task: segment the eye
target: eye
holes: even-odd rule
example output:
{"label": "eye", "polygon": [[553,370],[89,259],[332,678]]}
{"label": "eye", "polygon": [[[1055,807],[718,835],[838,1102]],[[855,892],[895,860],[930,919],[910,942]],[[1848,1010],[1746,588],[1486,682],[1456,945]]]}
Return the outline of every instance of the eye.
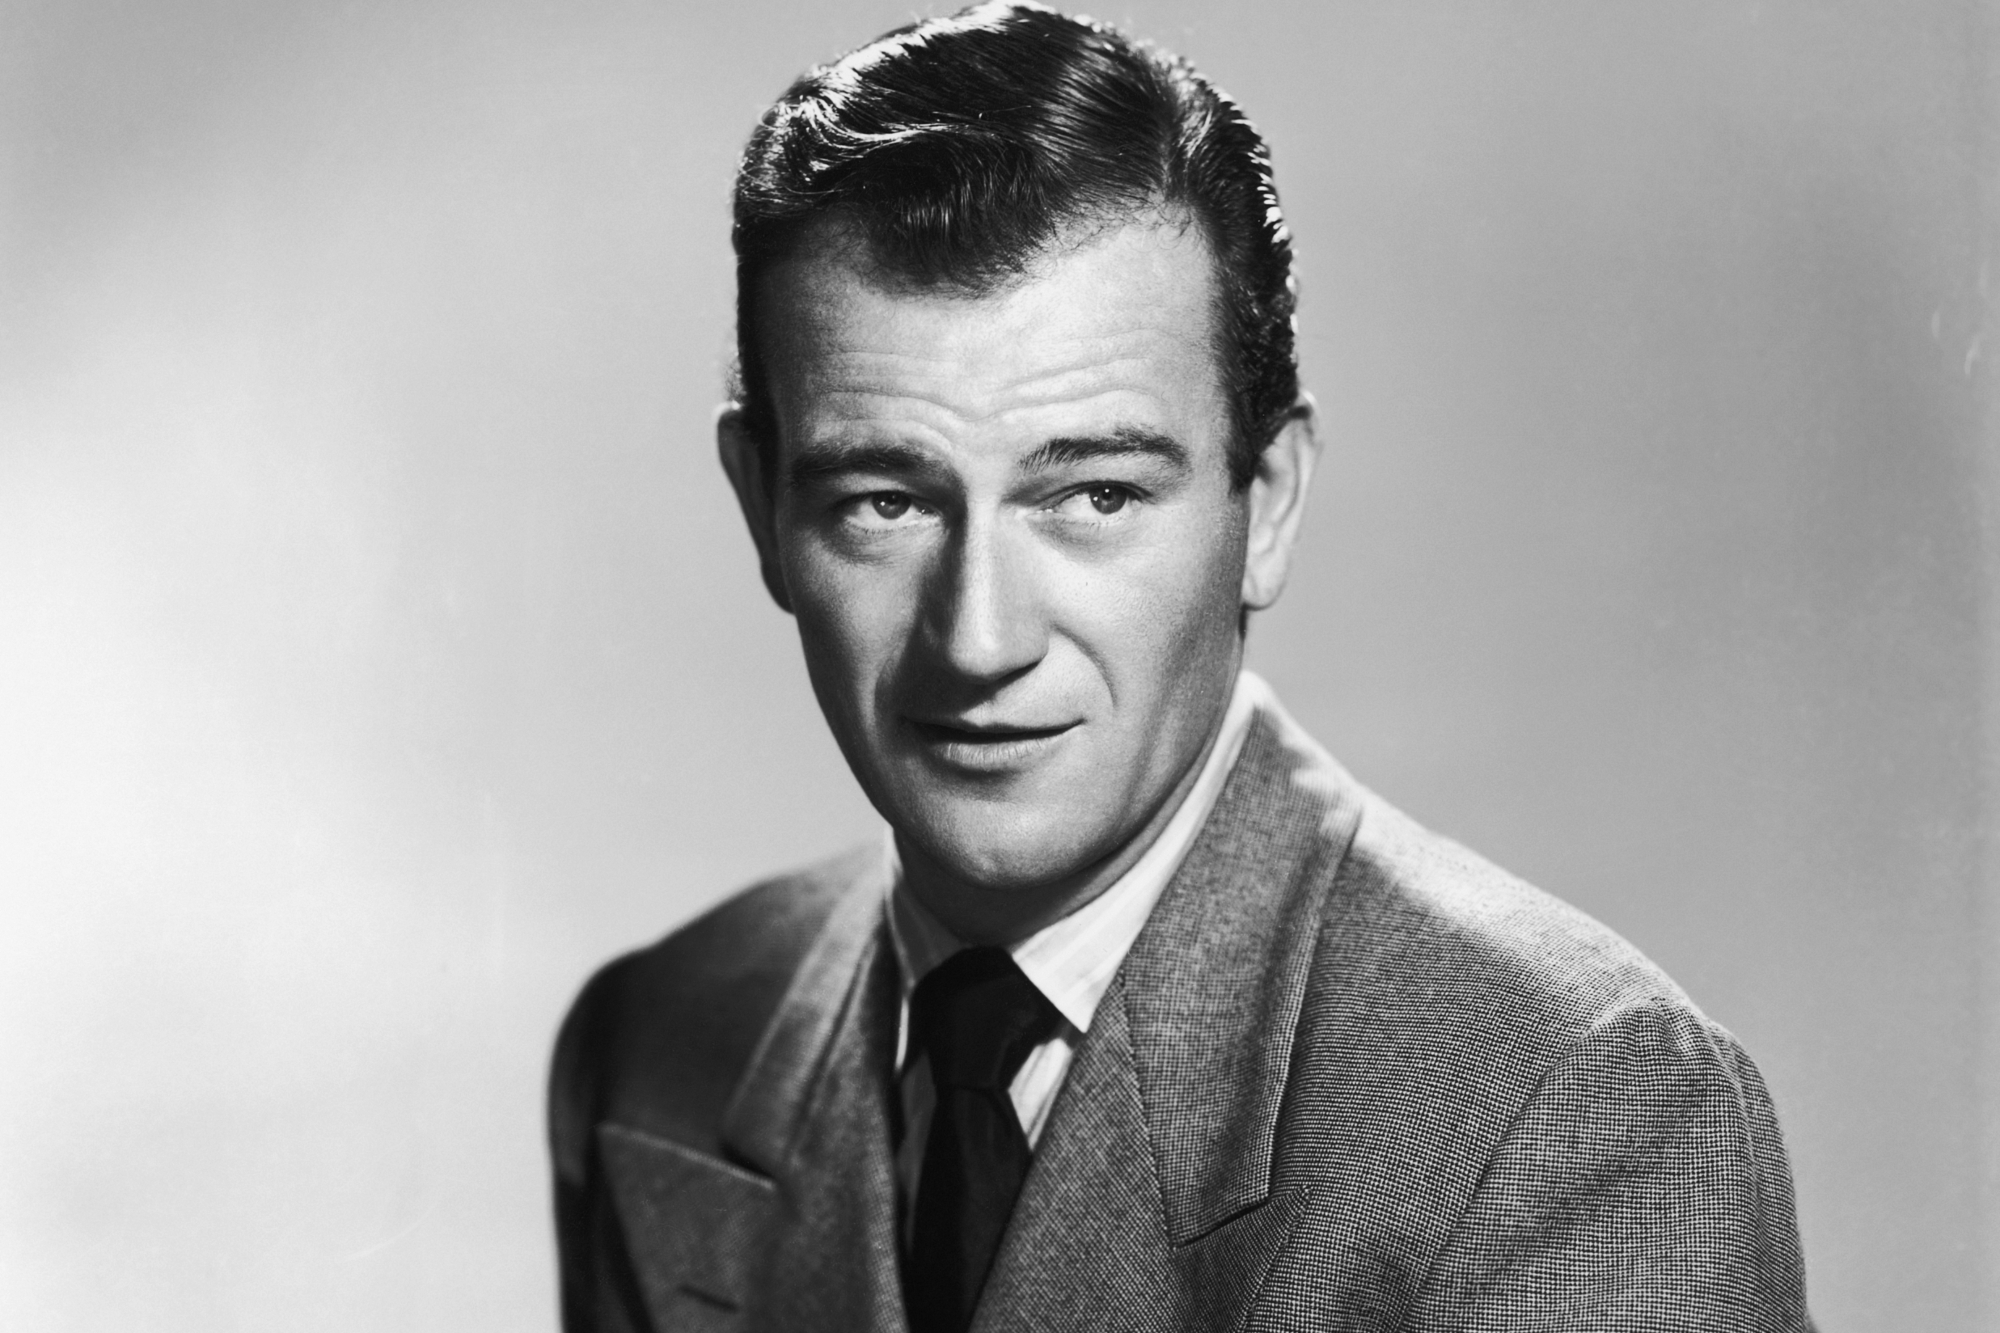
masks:
{"label": "eye", "polygon": [[1131,497],[1131,493],[1123,487],[1106,485],[1090,487],[1086,494],[1093,508],[1100,514],[1109,515],[1117,513],[1124,508]]}
{"label": "eye", "polygon": [[[1132,520],[1137,510],[1134,505],[1148,497],[1144,490],[1129,483],[1101,481],[1080,484],[1062,493],[1051,506],[1051,512],[1067,522],[1093,530],[1101,528],[1107,530]],[[1108,524],[1100,521],[1115,518],[1118,524]]]}
{"label": "eye", "polygon": [[925,523],[936,516],[936,510],[921,499],[907,492],[886,490],[848,496],[837,505],[836,511],[841,523],[850,530],[864,533],[885,534]]}

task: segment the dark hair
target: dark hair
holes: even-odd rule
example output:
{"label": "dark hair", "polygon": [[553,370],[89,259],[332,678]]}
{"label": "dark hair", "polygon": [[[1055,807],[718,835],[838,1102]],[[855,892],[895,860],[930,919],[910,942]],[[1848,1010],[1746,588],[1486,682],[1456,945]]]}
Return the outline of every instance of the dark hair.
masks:
{"label": "dark hair", "polygon": [[899,280],[979,293],[1026,272],[1040,254],[1079,227],[1117,223],[1155,209],[1193,221],[1212,250],[1217,281],[1216,344],[1233,427],[1229,464],[1233,483],[1242,488],[1298,397],[1290,246],[1263,140],[1235,103],[1178,58],[1135,42],[1112,29],[1031,4],[995,2],[903,27],[801,77],[767,113],[749,140],[735,186],[733,240],[737,257],[738,398],[746,428],[770,456],[776,436],[759,350],[755,295],[763,273],[797,249],[814,223],[836,216],[866,242],[872,261]]}

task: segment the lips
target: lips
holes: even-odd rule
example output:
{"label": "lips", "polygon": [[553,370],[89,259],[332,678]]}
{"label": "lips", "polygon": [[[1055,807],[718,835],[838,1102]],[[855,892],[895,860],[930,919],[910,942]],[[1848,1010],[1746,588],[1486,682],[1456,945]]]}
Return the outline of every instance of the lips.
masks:
{"label": "lips", "polygon": [[973,773],[996,774],[1015,771],[1030,765],[1061,743],[1062,738],[1079,725],[1075,722],[1035,726],[953,720],[927,720],[910,718],[910,727],[927,753],[949,767]]}

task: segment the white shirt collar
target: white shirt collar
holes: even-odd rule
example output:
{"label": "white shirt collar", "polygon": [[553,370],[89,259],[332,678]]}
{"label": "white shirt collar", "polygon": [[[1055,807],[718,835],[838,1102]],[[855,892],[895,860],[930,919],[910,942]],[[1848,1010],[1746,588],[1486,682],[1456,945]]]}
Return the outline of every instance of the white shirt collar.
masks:
{"label": "white shirt collar", "polygon": [[[1193,786],[1153,843],[1114,884],[1080,908],[1010,947],[1013,959],[1078,1033],[1087,1031],[1106,989],[1207,819],[1242,748],[1257,705],[1270,697],[1269,686],[1248,670],[1240,672],[1216,739]],[[890,853],[894,869],[887,913],[905,1001],[919,978],[964,946],[925,908],[904,890],[891,836]],[[905,1042],[899,1040],[899,1067]]]}

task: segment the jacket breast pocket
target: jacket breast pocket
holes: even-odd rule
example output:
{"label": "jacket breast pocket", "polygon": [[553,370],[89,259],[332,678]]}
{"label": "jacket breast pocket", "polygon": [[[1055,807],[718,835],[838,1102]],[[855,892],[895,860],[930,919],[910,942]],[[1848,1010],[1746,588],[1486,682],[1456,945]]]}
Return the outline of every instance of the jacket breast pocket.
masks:
{"label": "jacket breast pocket", "polygon": [[770,1179],[671,1141],[611,1123],[597,1130],[602,1165],[635,1274],[655,1326],[661,1332],[734,1328],[752,1291],[780,1203],[776,1187]]}

